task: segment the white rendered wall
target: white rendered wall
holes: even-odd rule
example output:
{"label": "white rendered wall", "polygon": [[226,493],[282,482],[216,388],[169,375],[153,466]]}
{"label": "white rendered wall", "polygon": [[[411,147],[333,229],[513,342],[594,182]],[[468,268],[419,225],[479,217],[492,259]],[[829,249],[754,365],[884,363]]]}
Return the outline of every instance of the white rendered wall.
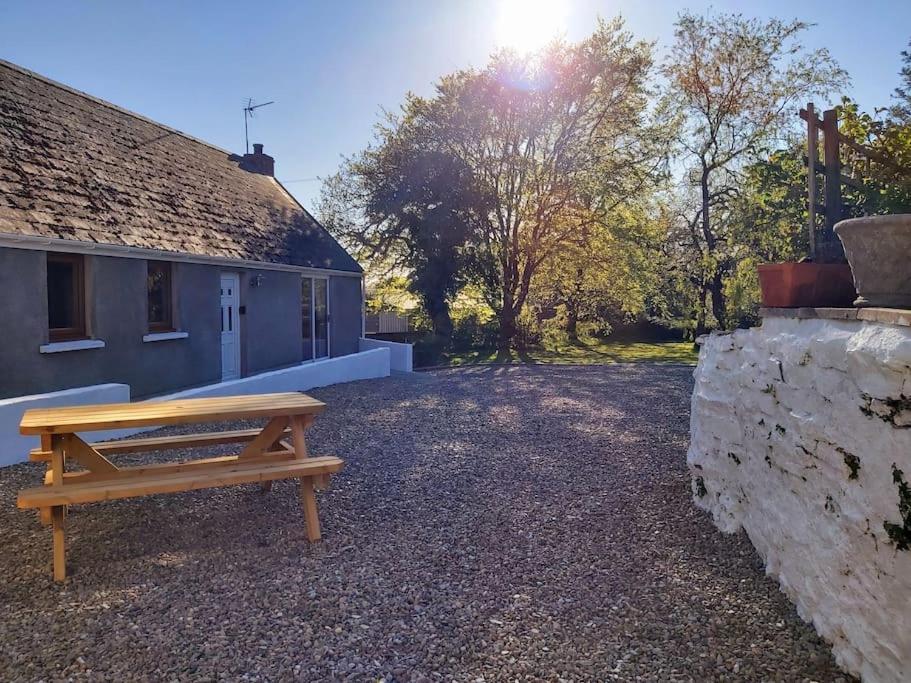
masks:
{"label": "white rendered wall", "polygon": [[[125,384],[103,384],[35,395],[31,395],[0,400],[0,467],[27,460],[29,450],[40,445],[40,437],[19,435],[19,424],[25,411],[34,408],[46,408],[107,403],[130,402],[130,387]],[[96,440],[119,438],[133,432],[125,430],[93,433],[91,439]]]}
{"label": "white rendered wall", "polygon": [[774,577],[805,619],[831,644],[839,665],[867,681],[911,681],[911,549],[903,546],[911,533],[911,489],[904,489],[905,507],[900,507],[904,481],[911,487],[911,328],[879,323],[817,319],[805,319],[765,318],[762,327],[705,338],[695,376],[688,459],[696,504],[711,513],[717,526],[726,533],[744,529]]}
{"label": "white rendered wall", "polygon": [[359,350],[362,351],[383,348],[389,349],[391,355],[390,362],[391,370],[399,372],[413,372],[413,366],[412,360],[413,352],[413,345],[409,343],[401,343],[377,339],[361,338],[359,341]]}
{"label": "white rendered wall", "polygon": [[171,394],[154,398],[148,400],[157,401],[184,398],[201,398],[205,397],[300,391],[304,391],[312,388],[359,380],[387,377],[390,373],[390,352],[385,349],[377,349],[302,364],[235,380],[194,388]]}
{"label": "white rendered wall", "polygon": [[[173,399],[299,391],[345,382],[386,377],[390,375],[390,350],[385,347],[354,354],[316,361],[235,380],[195,388],[151,399],[157,401]],[[36,395],[0,400],[0,466],[9,465],[27,460],[29,450],[39,445],[39,438],[20,436],[18,427],[25,409],[35,408],[125,402],[130,401],[130,386],[123,384],[104,384]],[[87,433],[83,436],[91,442],[124,437],[153,430],[143,428]]]}

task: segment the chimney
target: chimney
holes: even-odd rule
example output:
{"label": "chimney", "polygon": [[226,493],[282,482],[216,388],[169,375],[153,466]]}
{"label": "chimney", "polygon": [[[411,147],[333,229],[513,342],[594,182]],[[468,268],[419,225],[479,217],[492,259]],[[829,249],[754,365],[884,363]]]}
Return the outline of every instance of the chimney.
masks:
{"label": "chimney", "polygon": [[248,153],[243,156],[240,166],[245,170],[251,172],[269,176],[274,176],[274,158],[263,153],[263,144],[259,143],[253,143],[254,152],[252,154]]}

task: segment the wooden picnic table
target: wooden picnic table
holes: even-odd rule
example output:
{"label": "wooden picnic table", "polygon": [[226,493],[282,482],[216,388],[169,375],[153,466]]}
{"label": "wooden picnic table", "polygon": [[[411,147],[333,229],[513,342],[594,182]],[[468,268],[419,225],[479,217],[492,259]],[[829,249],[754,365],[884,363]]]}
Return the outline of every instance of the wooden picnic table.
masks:
{"label": "wooden picnic table", "polygon": [[[53,564],[55,581],[66,580],[64,523],[67,505],[258,482],[267,490],[275,479],[299,478],[308,539],[312,542],[321,538],[314,488],[327,485],[329,475],[344,467],[341,458],[309,456],[304,433],[326,404],[302,393],[277,393],[258,395],[94,405],[29,410],[22,416],[20,433],[41,436],[41,446],[31,451],[30,460],[48,462],[44,485],[19,492],[18,508],[38,508],[42,521],[53,526]],[[124,428],[147,427],[268,418],[263,428],[89,443],[78,433]],[[126,467],[117,467],[107,455],[196,447],[237,442],[246,444],[237,455]],[[68,472],[66,460],[75,461],[83,469]]]}

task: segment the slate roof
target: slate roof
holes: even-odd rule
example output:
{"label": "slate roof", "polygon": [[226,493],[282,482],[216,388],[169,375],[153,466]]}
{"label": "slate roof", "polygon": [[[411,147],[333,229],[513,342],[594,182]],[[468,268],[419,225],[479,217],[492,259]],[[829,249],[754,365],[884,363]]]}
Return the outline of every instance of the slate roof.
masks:
{"label": "slate roof", "polygon": [[239,157],[145,118],[0,60],[0,233],[34,236],[167,251],[185,254],[361,272],[357,262],[271,177],[240,169]]}

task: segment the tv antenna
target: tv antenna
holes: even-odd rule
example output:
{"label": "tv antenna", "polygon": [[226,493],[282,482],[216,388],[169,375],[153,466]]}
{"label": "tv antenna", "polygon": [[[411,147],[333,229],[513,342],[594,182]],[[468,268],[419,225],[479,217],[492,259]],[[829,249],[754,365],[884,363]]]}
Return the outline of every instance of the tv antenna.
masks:
{"label": "tv antenna", "polygon": [[248,120],[254,116],[254,110],[275,103],[271,101],[259,104],[254,104],[254,100],[252,98],[248,98],[247,104],[244,108],[245,128],[245,153],[249,154]]}

